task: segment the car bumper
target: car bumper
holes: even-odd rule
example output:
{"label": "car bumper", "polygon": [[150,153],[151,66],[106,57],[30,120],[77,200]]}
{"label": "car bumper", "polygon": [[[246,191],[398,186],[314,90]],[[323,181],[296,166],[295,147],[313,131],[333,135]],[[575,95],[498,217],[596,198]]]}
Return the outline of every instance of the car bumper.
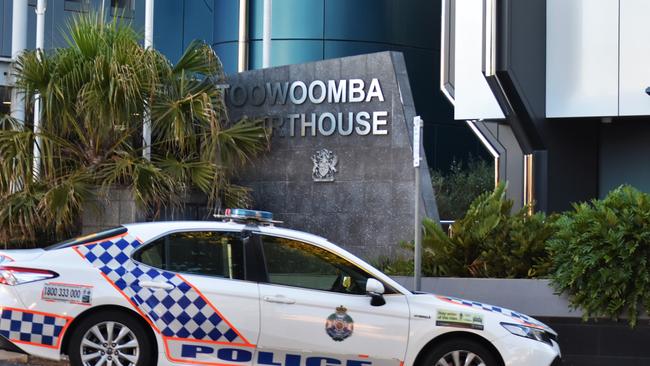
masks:
{"label": "car bumper", "polygon": [[560,349],[558,344],[554,342],[552,346],[545,343],[525,338],[512,335],[501,338],[497,340],[493,343],[503,358],[505,366],[518,366],[522,365],[531,366],[557,366],[562,365]]}

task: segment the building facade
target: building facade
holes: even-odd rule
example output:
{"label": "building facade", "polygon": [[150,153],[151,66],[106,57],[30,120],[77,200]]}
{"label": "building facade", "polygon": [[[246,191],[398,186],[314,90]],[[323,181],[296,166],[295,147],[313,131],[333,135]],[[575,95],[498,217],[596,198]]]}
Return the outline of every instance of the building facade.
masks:
{"label": "building facade", "polygon": [[[405,55],[417,111],[425,120],[424,139],[425,148],[431,168],[446,170],[453,160],[465,159],[469,154],[480,157],[487,156],[485,150],[470,128],[453,120],[453,108],[438,91],[440,54],[440,7],[437,2],[426,0],[273,0],[273,11],[271,66],[279,66],[384,51],[399,51]],[[262,67],[262,24],[263,0],[157,0],[154,9],[154,46],[174,62],[179,58],[184,48],[194,39],[203,40],[212,45],[224,64],[225,71],[230,74],[237,72],[238,59],[239,24],[244,21],[247,31],[246,47],[248,69],[257,69]],[[45,49],[65,46],[64,30],[66,21],[75,14],[104,6],[107,18],[114,13],[131,21],[136,29],[143,32],[145,0],[48,0],[45,16]],[[11,55],[12,3],[29,2],[27,45],[30,50],[35,47],[35,0],[0,0],[0,58],[0,64],[5,72]],[[241,18],[239,8],[243,2],[248,8],[245,18]],[[9,94],[0,90],[0,96]]]}
{"label": "building facade", "polygon": [[455,118],[473,126],[487,143],[497,162],[500,180],[508,181],[512,198],[522,203],[535,203],[538,209],[554,212],[570,209],[571,203],[602,197],[621,184],[630,184],[644,191],[650,191],[649,150],[650,129],[647,124],[650,114],[650,68],[646,66],[650,50],[646,25],[650,17],[650,3],[642,0],[535,0],[517,1],[495,0],[444,0],[443,39],[449,40],[443,46],[442,89],[455,106]]}

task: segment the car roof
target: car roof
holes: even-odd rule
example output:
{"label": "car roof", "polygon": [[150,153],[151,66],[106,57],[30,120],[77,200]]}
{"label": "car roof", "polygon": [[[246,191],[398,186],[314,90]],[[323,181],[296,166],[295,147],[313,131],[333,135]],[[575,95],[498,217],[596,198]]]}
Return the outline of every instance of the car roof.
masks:
{"label": "car roof", "polygon": [[289,237],[328,246],[333,244],[323,237],[305,232],[271,225],[262,224],[258,225],[254,224],[246,224],[234,221],[159,221],[155,222],[133,223],[123,225],[130,233],[135,235],[146,241],[167,232],[171,232],[181,230],[199,230],[203,229],[216,230],[225,230],[240,231],[247,228],[251,230],[273,235]]}

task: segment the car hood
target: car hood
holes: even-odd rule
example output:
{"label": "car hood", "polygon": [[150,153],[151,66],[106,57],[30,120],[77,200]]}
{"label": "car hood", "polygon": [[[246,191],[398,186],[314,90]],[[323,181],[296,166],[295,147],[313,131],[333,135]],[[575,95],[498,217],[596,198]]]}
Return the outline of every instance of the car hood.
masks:
{"label": "car hood", "polygon": [[509,322],[515,324],[520,324],[535,328],[541,329],[557,336],[557,333],[547,325],[530,316],[502,307],[483,303],[475,301],[458,298],[450,296],[433,294],[417,294],[418,297],[423,296],[427,297],[427,300],[437,307],[443,307],[450,304],[460,307],[467,307],[475,311],[495,315],[493,316],[501,317],[503,322]]}

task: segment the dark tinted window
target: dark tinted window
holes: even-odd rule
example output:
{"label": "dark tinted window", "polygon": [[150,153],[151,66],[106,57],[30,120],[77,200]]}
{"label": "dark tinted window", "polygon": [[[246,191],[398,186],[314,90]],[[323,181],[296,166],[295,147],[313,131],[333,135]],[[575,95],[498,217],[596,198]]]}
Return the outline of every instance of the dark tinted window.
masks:
{"label": "dark tinted window", "polygon": [[135,260],[150,266],[174,272],[203,275],[235,279],[244,279],[243,252],[243,247],[240,234],[223,232],[185,232],[181,233],[174,233],[156,240],[135,254]]}
{"label": "dark tinted window", "polygon": [[118,16],[130,18],[134,17],[135,9],[135,4],[134,0],[111,0],[111,16]]}
{"label": "dark tinted window", "polygon": [[89,0],[65,0],[64,5],[64,9],[67,11],[85,12],[89,10],[90,9],[90,5]]}
{"label": "dark tinted window", "polygon": [[370,276],[364,271],[348,261],[331,252],[310,244],[294,240],[268,236],[262,236],[262,242],[268,275],[268,282],[274,284],[353,294],[365,294],[365,288],[367,280]]}

